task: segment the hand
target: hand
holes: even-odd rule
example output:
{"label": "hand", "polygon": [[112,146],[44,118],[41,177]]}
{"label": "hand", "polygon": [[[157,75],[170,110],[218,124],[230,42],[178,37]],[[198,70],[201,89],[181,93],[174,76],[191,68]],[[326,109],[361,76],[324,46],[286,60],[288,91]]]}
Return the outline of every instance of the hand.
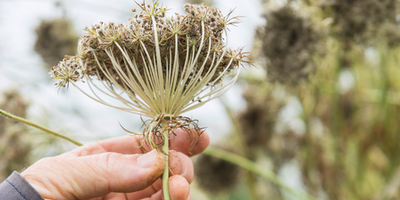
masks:
{"label": "hand", "polygon": [[[162,199],[162,184],[161,177],[165,165],[163,161],[164,155],[154,150],[145,153],[140,147],[139,142],[140,136],[123,136],[92,143],[55,157],[43,158],[25,170],[21,175],[46,199],[91,199],[95,200],[106,199],[126,199],[133,200],[140,199],[157,200]],[[171,136],[170,141],[169,162],[170,172],[169,187],[171,199],[175,200],[190,199],[190,191],[189,184],[193,179],[193,164],[188,156],[195,155],[202,152],[209,144],[209,136],[204,132],[199,139],[199,143],[193,148],[192,140],[188,138],[188,134],[181,129],[176,131],[177,136]]]}

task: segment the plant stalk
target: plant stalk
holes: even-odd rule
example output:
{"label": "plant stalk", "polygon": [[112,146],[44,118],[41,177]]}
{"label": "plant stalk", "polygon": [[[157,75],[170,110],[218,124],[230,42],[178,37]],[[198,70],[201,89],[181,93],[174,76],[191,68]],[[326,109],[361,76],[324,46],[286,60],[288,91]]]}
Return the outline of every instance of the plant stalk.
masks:
{"label": "plant stalk", "polygon": [[164,200],[170,200],[169,187],[168,188],[169,172],[169,131],[165,129],[166,125],[166,123],[163,123],[163,129],[164,127],[163,134],[164,142],[162,148],[163,153],[164,152],[165,156],[164,158],[165,166],[162,178],[163,186],[163,190]]}
{"label": "plant stalk", "polygon": [[284,189],[288,192],[293,195],[299,199],[315,199],[315,198],[303,192],[295,190],[285,185],[276,174],[272,172],[265,169],[259,165],[243,157],[227,151],[217,148],[210,146],[203,152],[203,153],[229,162],[239,166],[253,173],[258,175],[267,180],[270,181]]}
{"label": "plant stalk", "polygon": [[51,130],[36,124],[30,121],[12,114],[0,109],[0,114],[1,114],[7,117],[15,120],[30,126],[34,127],[52,135],[69,141],[70,142],[71,142],[78,146],[82,146],[82,143],[79,142],[66,136],[55,132]]}
{"label": "plant stalk", "polygon": [[[238,121],[235,117],[233,113],[231,108],[230,108],[225,100],[221,97],[222,98],[219,98],[225,109],[225,110],[229,117],[232,123],[234,128],[233,131],[235,137],[235,141],[238,145],[240,150],[241,150],[242,155],[246,156],[248,158],[252,157],[252,156],[246,143],[245,142],[245,138]],[[256,185],[255,178],[254,178],[252,173],[246,173],[248,185],[249,194],[252,200],[258,200],[258,193],[255,186]]]}

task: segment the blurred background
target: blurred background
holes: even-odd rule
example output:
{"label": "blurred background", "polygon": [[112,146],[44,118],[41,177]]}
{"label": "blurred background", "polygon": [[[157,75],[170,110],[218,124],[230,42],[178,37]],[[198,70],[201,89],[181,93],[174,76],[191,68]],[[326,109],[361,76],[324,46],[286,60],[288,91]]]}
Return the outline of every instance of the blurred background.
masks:
{"label": "blurred background", "polygon": [[[212,145],[245,157],[279,176],[285,186],[301,191],[321,200],[345,200],[400,199],[400,0],[187,0],[163,0],[163,4],[170,8],[169,14],[176,12],[183,13],[183,3],[202,3],[217,7],[225,14],[235,8],[234,15],[242,16],[240,24],[230,28],[228,47],[241,48],[251,53],[255,67],[247,67],[242,70],[239,80],[227,94],[186,115],[199,121],[199,127],[205,127],[211,138]],[[128,134],[118,125],[139,133],[142,125],[141,117],[103,106],[93,101],[73,87],[57,91],[54,81],[49,78],[49,70],[66,55],[76,55],[77,40],[84,35],[84,28],[101,22],[127,23],[129,17],[133,17],[132,8],[138,8],[133,0],[0,0],[0,108],[75,139],[83,143]],[[289,194],[284,188],[225,161],[209,155],[201,155],[193,158],[195,165],[195,180],[191,187],[193,200],[277,199],[300,199],[296,194]],[[14,170],[21,170],[43,157],[60,154],[75,147],[67,142],[0,116],[0,180],[4,179]]]}

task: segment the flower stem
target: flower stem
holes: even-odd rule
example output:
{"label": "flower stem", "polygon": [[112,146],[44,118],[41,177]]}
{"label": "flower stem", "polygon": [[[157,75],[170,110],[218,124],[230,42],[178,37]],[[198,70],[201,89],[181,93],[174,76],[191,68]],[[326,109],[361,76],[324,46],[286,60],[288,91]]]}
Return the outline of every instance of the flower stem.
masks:
{"label": "flower stem", "polygon": [[[225,101],[221,96],[220,100],[224,107],[226,112],[228,115],[233,125],[233,132],[235,137],[235,141],[241,151],[242,155],[243,155],[248,158],[253,155],[251,155],[248,147],[245,141],[245,138],[238,121],[233,113],[232,109],[228,106],[227,101]],[[247,176],[248,188],[250,192],[249,193],[251,197],[252,200],[258,200],[258,193],[255,186],[256,182],[254,181],[256,181],[252,173],[250,172],[249,172],[245,175]]]}
{"label": "flower stem", "polygon": [[[169,189],[168,185],[169,175],[169,131],[165,129],[163,131],[164,143],[162,147],[162,151],[164,152],[165,156],[164,160],[165,164],[165,166],[162,178],[163,182],[163,188],[164,200],[170,200]],[[163,127],[167,126],[165,125],[167,124],[163,123]]]}
{"label": "flower stem", "polygon": [[23,118],[17,116],[0,109],[0,114],[1,114],[7,117],[15,120],[25,124],[39,129],[54,136],[67,140],[70,142],[71,142],[78,146],[82,146],[82,143],[81,143],[66,136],[55,132],[46,128],[36,124]]}
{"label": "flower stem", "polygon": [[229,162],[239,166],[253,173],[258,175],[267,180],[270,181],[284,189],[299,199],[315,199],[315,198],[309,195],[299,191],[293,189],[285,185],[282,181],[276,174],[272,172],[267,170],[259,165],[243,157],[215,147],[209,146],[203,153]]}

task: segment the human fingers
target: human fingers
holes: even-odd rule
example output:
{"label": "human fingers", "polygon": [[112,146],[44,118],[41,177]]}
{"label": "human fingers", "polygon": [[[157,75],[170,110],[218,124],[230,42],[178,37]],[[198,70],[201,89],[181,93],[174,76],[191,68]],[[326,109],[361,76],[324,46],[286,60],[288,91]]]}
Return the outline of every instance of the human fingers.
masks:
{"label": "human fingers", "polygon": [[[190,158],[186,155],[182,153],[173,150],[169,151],[169,160],[170,176],[178,175],[184,178],[185,178],[188,183],[191,183],[194,175],[193,164]],[[129,194],[129,199],[141,199],[146,197],[150,197],[162,189],[162,180],[163,179],[159,178],[150,186],[143,190],[133,193]]]}
{"label": "human fingers", "polygon": [[190,183],[193,181],[194,173],[193,163],[191,159],[186,155],[180,152],[174,151],[170,151],[171,153],[169,165],[170,169],[170,176],[177,175],[179,175],[183,177]]}
{"label": "human fingers", "polygon": [[143,155],[138,154],[132,155],[126,155],[115,153],[105,153],[87,156],[77,157],[54,157],[42,159],[20,174],[46,199],[87,199],[106,195],[112,192],[120,192],[129,193],[145,189],[161,176],[164,168],[163,155],[154,150]]}
{"label": "human fingers", "polygon": [[69,152],[62,154],[62,156],[81,156],[92,155],[107,152],[114,152],[124,154],[142,154],[144,150],[142,150],[139,142],[141,136],[137,135],[128,135],[126,136],[122,136],[103,140],[94,142],[77,148]]}
{"label": "human fingers", "polygon": [[[138,135],[130,135],[128,136],[124,136],[113,138],[108,139],[100,141],[94,142],[90,144],[79,147],[69,152],[62,154],[62,156],[83,156],[97,154],[107,152],[114,152],[124,154],[140,154],[148,152],[142,148],[140,143],[142,140],[142,136]],[[196,134],[189,135],[186,131],[179,129],[175,131],[176,136],[172,134],[170,136],[170,149],[178,151],[190,156],[200,153],[208,146],[209,142],[209,137],[207,133],[203,132],[200,137]],[[152,148],[148,150],[152,150]]]}
{"label": "human fingers", "polygon": [[208,134],[204,131],[200,132],[202,134],[197,133],[196,131],[188,132],[185,131],[181,129],[179,129],[175,131],[175,135],[171,135],[170,138],[170,149],[172,149],[183,153],[189,156],[193,156],[198,154],[204,151],[208,146],[210,142],[210,139]]}
{"label": "human fingers", "polygon": [[181,176],[177,175],[176,175],[169,177],[169,188],[170,196],[172,200],[188,200],[190,195],[190,188],[189,184],[185,178]]}
{"label": "human fingers", "polygon": [[[190,199],[190,188],[189,184],[185,178],[179,175],[174,175],[169,178],[169,182],[168,187],[169,185],[169,192],[171,200],[186,200]],[[164,191],[160,190],[158,192],[154,193],[151,197],[144,198],[141,200],[163,200],[163,192]]]}

